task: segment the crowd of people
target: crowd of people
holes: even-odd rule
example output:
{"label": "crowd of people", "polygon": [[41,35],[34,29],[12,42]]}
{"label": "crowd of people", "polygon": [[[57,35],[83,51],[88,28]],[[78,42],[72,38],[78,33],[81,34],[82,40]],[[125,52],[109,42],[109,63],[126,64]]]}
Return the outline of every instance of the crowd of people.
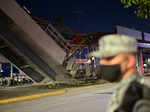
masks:
{"label": "crowd of people", "polygon": [[8,77],[0,78],[0,85],[1,87],[8,86],[19,86],[28,84],[32,84],[34,82],[29,78],[20,78],[16,76],[12,78],[10,77]]}
{"label": "crowd of people", "polygon": [[7,86],[16,86],[28,84],[32,84],[33,83],[32,79],[25,74],[19,69],[14,66],[12,65],[14,64],[8,63],[2,63],[1,61],[0,66],[0,87]]}

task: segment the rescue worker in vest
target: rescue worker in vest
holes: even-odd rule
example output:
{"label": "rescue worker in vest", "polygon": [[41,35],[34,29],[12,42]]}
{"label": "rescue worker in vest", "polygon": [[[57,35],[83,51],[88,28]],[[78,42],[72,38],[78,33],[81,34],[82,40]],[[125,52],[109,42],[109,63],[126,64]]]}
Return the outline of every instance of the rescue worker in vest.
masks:
{"label": "rescue worker in vest", "polygon": [[115,92],[112,97],[112,99],[109,104],[107,110],[107,112],[131,112],[135,109],[133,109],[135,103],[142,98],[142,92],[143,78],[137,73],[136,66],[136,57],[137,47],[137,43],[135,38],[123,35],[113,34],[112,35],[108,35],[103,37],[99,40],[99,50],[89,54],[95,57],[100,57],[101,59],[99,63],[100,63],[101,75],[103,80],[104,79],[113,82],[120,82]]}

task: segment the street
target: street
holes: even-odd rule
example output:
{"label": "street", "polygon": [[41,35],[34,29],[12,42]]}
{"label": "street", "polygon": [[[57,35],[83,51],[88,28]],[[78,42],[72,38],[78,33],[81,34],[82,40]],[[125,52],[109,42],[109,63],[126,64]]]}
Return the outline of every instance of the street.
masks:
{"label": "street", "polygon": [[64,95],[60,95],[44,97],[37,99],[30,100],[17,102],[6,104],[4,104],[0,105],[0,111],[3,112],[105,112],[108,102],[109,101],[113,91],[115,87],[114,85],[106,85],[102,87],[100,86],[94,87],[87,89],[83,90],[81,89],[73,90],[75,89],[70,90],[65,94]]}
{"label": "street", "polygon": [[[108,83],[108,84],[97,85],[84,87],[75,88],[71,88],[67,89],[67,93],[60,95],[56,95],[43,97],[35,99],[23,101],[14,102],[10,103],[2,104],[0,106],[0,112],[105,112],[107,108],[108,103],[111,98],[111,96],[113,92],[118,85],[119,84],[112,84]],[[145,83],[149,84],[150,78],[150,77],[144,77]],[[48,90],[44,91],[47,92],[48,92]],[[35,90],[33,89],[32,89],[33,91]]]}

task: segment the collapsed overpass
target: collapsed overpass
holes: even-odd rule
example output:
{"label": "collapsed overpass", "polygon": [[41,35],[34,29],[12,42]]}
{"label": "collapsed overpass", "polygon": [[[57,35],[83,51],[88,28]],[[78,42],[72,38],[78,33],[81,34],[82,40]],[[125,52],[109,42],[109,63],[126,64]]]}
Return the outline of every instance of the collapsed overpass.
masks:
{"label": "collapsed overpass", "polygon": [[31,77],[31,78],[37,82],[42,82],[46,81],[55,80],[59,81],[68,80],[63,76],[65,75],[65,71],[61,65],[63,61],[65,55],[66,55],[62,48],[60,48],[54,40],[47,34],[41,29],[39,25],[35,23],[35,21],[13,0],[1,0],[0,3],[0,53],[19,68],[25,73]]}

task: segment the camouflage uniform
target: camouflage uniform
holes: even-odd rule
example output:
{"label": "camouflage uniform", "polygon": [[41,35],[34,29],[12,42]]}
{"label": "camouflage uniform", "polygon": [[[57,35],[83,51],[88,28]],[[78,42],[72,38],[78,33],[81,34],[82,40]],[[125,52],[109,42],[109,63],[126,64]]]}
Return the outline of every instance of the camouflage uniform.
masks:
{"label": "camouflage uniform", "polygon": [[[112,99],[109,105],[107,112],[132,112],[134,104],[136,104],[136,102],[142,99],[149,99],[150,101],[150,94],[149,96],[150,90],[149,86],[144,84],[144,79],[137,73],[133,74],[131,74],[120,82],[119,86],[116,90],[112,97]],[[111,35],[107,35],[101,38],[98,42],[99,48],[97,51],[90,53],[90,56],[92,56],[100,58],[105,58],[115,56],[120,53],[137,53],[137,42],[135,38],[133,37],[128,36],[124,35],[113,34]]]}
{"label": "camouflage uniform", "polygon": [[[130,76],[129,76],[121,81],[118,88],[116,90],[112,97],[112,99],[110,103],[109,104],[108,109],[107,107],[107,112],[118,112],[118,111],[122,104],[124,100],[125,94],[129,94],[130,93],[127,93],[127,89],[128,91],[129,87],[132,83],[132,82],[136,81],[140,84],[143,84],[144,83],[144,79],[137,73],[135,74],[134,74]],[[119,112],[121,112],[120,110]]]}

